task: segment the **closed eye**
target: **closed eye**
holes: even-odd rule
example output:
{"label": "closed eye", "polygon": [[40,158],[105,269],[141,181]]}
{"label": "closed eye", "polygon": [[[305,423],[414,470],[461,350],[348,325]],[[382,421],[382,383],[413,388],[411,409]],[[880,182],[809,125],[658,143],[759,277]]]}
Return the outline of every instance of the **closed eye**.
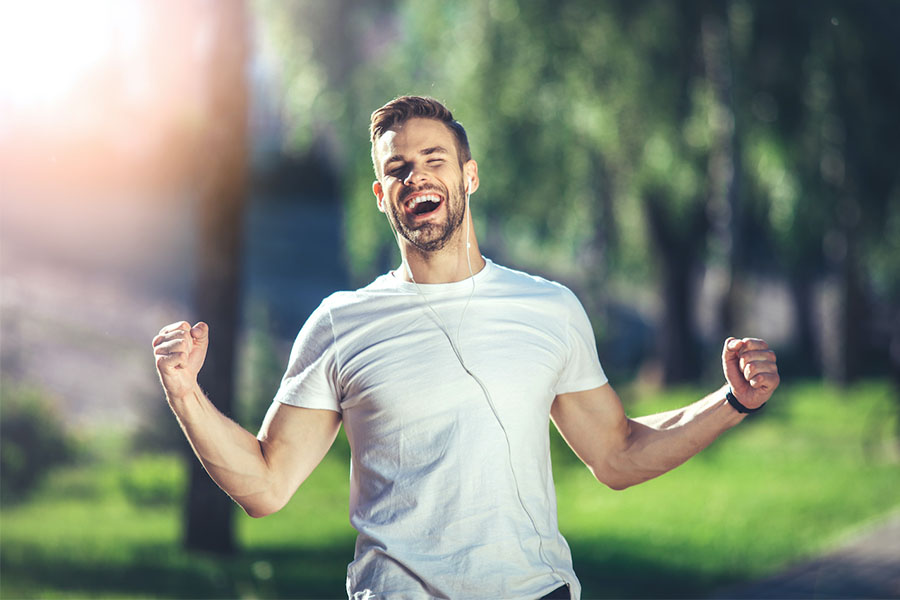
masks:
{"label": "closed eye", "polygon": [[402,179],[404,174],[407,169],[405,165],[397,166],[398,167],[391,168],[386,171],[386,174],[392,177],[398,178]]}

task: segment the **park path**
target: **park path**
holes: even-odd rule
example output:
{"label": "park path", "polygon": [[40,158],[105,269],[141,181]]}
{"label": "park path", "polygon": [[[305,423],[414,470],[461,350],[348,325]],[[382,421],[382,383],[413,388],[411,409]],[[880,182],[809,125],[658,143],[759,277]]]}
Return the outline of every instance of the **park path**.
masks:
{"label": "park path", "polygon": [[789,567],[785,571],[758,581],[721,590],[712,597],[721,600],[762,599],[792,600],[801,599],[900,599],[900,509],[885,518],[860,529],[835,548],[814,559]]}

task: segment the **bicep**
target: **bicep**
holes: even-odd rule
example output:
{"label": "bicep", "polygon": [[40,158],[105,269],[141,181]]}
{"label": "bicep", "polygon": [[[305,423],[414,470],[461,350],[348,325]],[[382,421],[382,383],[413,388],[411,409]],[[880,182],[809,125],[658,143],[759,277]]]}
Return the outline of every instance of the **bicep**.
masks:
{"label": "bicep", "polygon": [[274,480],[287,498],[291,496],[321,461],[333,443],[339,430],[341,419],[340,413],[331,410],[305,408],[274,402],[268,412],[257,437],[264,457]]}
{"label": "bicep", "polygon": [[593,472],[600,479],[605,466],[613,456],[624,449],[627,444],[631,426],[618,395],[608,383],[599,387],[588,390],[558,395],[555,399],[551,409],[551,417],[561,435],[576,454]]}

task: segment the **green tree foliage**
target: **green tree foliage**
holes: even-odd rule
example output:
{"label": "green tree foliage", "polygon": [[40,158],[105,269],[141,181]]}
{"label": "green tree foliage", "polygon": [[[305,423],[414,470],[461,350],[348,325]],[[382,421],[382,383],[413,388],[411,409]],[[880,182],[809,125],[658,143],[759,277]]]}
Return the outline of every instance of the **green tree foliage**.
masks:
{"label": "green tree foliage", "polygon": [[[296,143],[333,148],[344,184],[346,249],[353,271],[361,283],[396,260],[394,243],[371,197],[372,174],[365,135],[370,111],[401,93],[429,94],[447,102],[468,129],[483,183],[472,204],[483,247],[497,259],[563,279],[581,291],[596,322],[602,323],[611,289],[658,288],[659,356],[664,382],[698,377],[700,342],[695,320],[699,276],[714,270],[724,282],[714,318],[717,339],[730,330],[749,274],[785,278],[792,290],[802,359],[829,352],[809,350],[819,345],[844,350],[824,364],[839,377],[852,378],[866,355],[864,329],[848,326],[869,313],[867,306],[898,304],[898,177],[894,165],[898,141],[898,4],[877,2],[778,3],[731,1],[460,0],[452,3],[399,0],[362,3],[261,2],[259,6],[284,41],[287,107],[301,102],[305,109],[287,111],[297,126]],[[815,335],[815,291],[824,279],[839,291],[840,324],[831,338]]]}
{"label": "green tree foliage", "polygon": [[[833,283],[837,298],[836,327],[826,328],[821,337],[826,374],[843,381],[857,378],[874,365],[884,367],[883,348],[872,344],[868,328],[880,326],[866,319],[874,305],[898,306],[898,265],[896,226],[900,185],[896,163],[899,141],[900,115],[896,109],[900,94],[896,73],[900,63],[900,46],[896,30],[897,4],[874,2],[855,3],[829,2],[825,3],[753,4],[751,42],[741,61],[741,73],[745,75],[744,109],[751,121],[747,137],[748,199],[763,214],[765,234],[774,242],[776,260],[793,288],[799,333],[798,346],[806,351],[817,346],[813,287],[826,275]],[[881,340],[891,338],[883,324]]]}

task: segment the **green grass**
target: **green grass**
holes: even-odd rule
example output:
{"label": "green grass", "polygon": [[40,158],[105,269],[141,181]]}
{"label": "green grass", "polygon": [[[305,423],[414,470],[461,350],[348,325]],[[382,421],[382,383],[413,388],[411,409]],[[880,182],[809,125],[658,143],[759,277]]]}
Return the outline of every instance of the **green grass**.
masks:
{"label": "green grass", "polygon": [[[719,586],[761,576],[831,546],[855,528],[900,507],[900,476],[896,434],[898,405],[887,384],[875,382],[841,391],[814,383],[783,388],[765,412],[724,435],[715,445],[671,474],[622,492],[613,492],[596,483],[554,433],[554,459],[561,527],[570,543],[586,597],[694,597],[706,595]],[[261,598],[342,597],[346,565],[352,558],[354,533],[348,524],[348,452],[344,444],[334,449],[283,512],[257,521],[240,514],[237,529],[242,551],[230,559],[190,554],[180,550],[180,513],[186,470],[178,457],[169,455],[132,456],[105,446],[104,458],[56,470],[27,502],[0,508],[0,598]],[[634,415],[672,408],[694,396],[690,391],[678,391],[666,401],[651,399],[629,407]]]}
{"label": "green grass", "polygon": [[[896,429],[898,407],[887,386],[869,384],[842,391],[817,385],[796,386],[782,390],[765,410],[724,435],[711,447],[675,471],[620,493],[599,488],[587,473],[566,472],[557,482],[561,528],[570,542],[586,597],[698,597],[718,586],[768,574],[787,564],[827,548],[853,527],[900,507]],[[648,402],[629,412],[643,414],[676,407],[691,395],[673,398],[674,402]]]}

